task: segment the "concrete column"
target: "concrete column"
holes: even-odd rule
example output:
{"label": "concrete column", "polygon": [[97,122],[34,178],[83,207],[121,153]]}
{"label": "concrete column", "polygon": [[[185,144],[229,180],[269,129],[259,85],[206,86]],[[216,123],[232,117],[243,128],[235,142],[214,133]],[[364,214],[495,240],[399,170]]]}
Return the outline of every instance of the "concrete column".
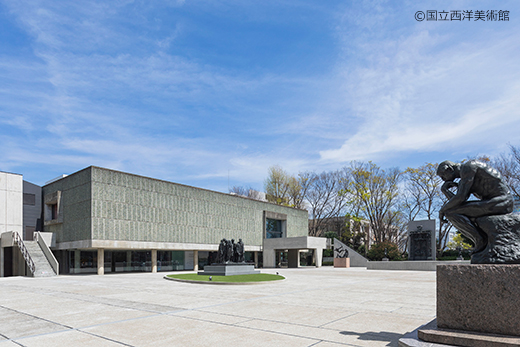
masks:
{"label": "concrete column", "polygon": [[4,248],[2,247],[0,247],[0,277],[4,277]]}
{"label": "concrete column", "polygon": [[273,249],[264,249],[263,254],[263,267],[266,268],[275,268],[276,266],[276,251]]}
{"label": "concrete column", "polygon": [[80,260],[81,260],[80,256],[80,252],[79,250],[75,250],[74,253],[74,273],[80,273]]}
{"label": "concrete column", "polygon": [[104,249],[97,249],[97,269],[98,275],[104,275]]}
{"label": "concrete column", "polygon": [[324,250],[320,248],[318,249],[314,249],[314,259],[316,267],[321,267],[322,265],[323,251]]}
{"label": "concrete column", "polygon": [[151,253],[152,271],[152,273],[156,273],[157,271],[157,250],[152,250]]}
{"label": "concrete column", "polygon": [[258,266],[258,260],[259,256],[258,255],[258,251],[255,251],[254,254],[254,260],[255,268],[258,268],[259,264]]}
{"label": "concrete column", "polygon": [[199,271],[198,258],[198,251],[196,250],[193,251],[194,255],[194,271]]}
{"label": "concrete column", "polygon": [[288,267],[291,268],[296,268],[300,267],[299,256],[299,250],[297,249],[289,249],[288,252]]}
{"label": "concrete column", "polygon": [[131,271],[132,263],[132,251],[127,251],[126,254],[126,266],[125,271]]}

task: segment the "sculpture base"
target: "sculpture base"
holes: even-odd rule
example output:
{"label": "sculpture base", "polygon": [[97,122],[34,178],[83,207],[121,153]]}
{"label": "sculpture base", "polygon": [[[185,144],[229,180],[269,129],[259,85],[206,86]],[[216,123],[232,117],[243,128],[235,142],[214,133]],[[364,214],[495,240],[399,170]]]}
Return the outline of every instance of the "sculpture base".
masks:
{"label": "sculpture base", "polygon": [[218,264],[206,265],[203,271],[198,272],[199,275],[222,276],[242,275],[247,274],[257,274],[261,271],[255,271],[254,265],[245,263],[229,263],[227,264]]}
{"label": "sculpture base", "polygon": [[[516,346],[520,347],[520,337],[492,334],[472,332],[438,328],[435,320],[418,329],[417,335],[420,340],[437,344],[453,346],[475,347],[479,346],[492,347],[511,347]],[[410,346],[411,344],[405,345]]]}
{"label": "sculpture base", "polygon": [[334,258],[334,268],[349,268],[350,266],[350,258]]}
{"label": "sculpture base", "polygon": [[520,287],[520,265],[493,265],[438,265],[437,270],[437,326],[441,329],[449,329],[462,331],[506,335],[520,337]]}

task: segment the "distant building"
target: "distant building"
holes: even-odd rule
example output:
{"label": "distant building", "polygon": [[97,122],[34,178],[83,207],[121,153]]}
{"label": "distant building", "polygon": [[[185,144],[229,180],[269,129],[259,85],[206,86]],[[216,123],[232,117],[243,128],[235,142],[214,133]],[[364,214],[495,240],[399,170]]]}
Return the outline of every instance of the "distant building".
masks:
{"label": "distant building", "polygon": [[4,172],[0,172],[0,235],[5,235],[5,237],[0,237],[0,277],[9,276],[14,274],[25,275],[25,269],[24,260],[21,254],[13,249],[13,245],[14,241],[11,235],[15,231],[23,240],[33,240],[34,231],[42,231],[41,206],[41,187],[23,180],[23,176],[19,174]]}
{"label": "distant building", "polygon": [[[339,239],[346,230],[347,226],[347,221],[345,216],[341,216],[339,217],[335,217],[320,219],[322,220],[309,219],[309,231],[313,230],[313,234],[316,236],[323,237],[325,233],[331,231],[335,232],[338,236]],[[366,241],[367,239],[369,248],[375,241],[373,233],[368,220],[361,220],[359,224],[359,230],[357,231],[364,233]],[[355,223],[354,224],[352,220],[349,227],[353,228]]]}

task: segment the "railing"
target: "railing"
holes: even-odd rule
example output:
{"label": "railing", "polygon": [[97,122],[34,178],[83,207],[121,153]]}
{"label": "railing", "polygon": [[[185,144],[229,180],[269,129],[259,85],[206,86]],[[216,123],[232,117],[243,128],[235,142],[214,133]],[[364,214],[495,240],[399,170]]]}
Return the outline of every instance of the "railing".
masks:
{"label": "railing", "polygon": [[25,260],[25,261],[31,272],[31,274],[35,274],[35,265],[23,241],[17,231],[13,232],[13,238],[20,250]]}
{"label": "railing", "polygon": [[47,260],[56,274],[57,276],[59,272],[59,264],[58,262],[51,251],[49,247],[45,242],[43,237],[41,233],[39,232],[35,232],[34,235],[36,236],[35,238],[38,244],[42,250]]}

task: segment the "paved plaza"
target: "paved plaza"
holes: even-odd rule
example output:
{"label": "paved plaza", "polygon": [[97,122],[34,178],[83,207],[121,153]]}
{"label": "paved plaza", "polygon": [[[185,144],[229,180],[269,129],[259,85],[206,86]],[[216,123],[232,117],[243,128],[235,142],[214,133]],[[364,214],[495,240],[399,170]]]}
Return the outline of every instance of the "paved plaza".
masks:
{"label": "paved plaza", "polygon": [[246,346],[397,346],[400,337],[435,318],[435,272],[367,270],[363,268],[337,269],[325,267],[292,269],[263,269],[264,274],[278,272],[286,277],[284,281],[251,285],[219,285],[182,283],[163,279],[164,273],[136,273],[126,274],[67,276],[48,278],[9,277],[0,279],[0,347],[21,346]]}

